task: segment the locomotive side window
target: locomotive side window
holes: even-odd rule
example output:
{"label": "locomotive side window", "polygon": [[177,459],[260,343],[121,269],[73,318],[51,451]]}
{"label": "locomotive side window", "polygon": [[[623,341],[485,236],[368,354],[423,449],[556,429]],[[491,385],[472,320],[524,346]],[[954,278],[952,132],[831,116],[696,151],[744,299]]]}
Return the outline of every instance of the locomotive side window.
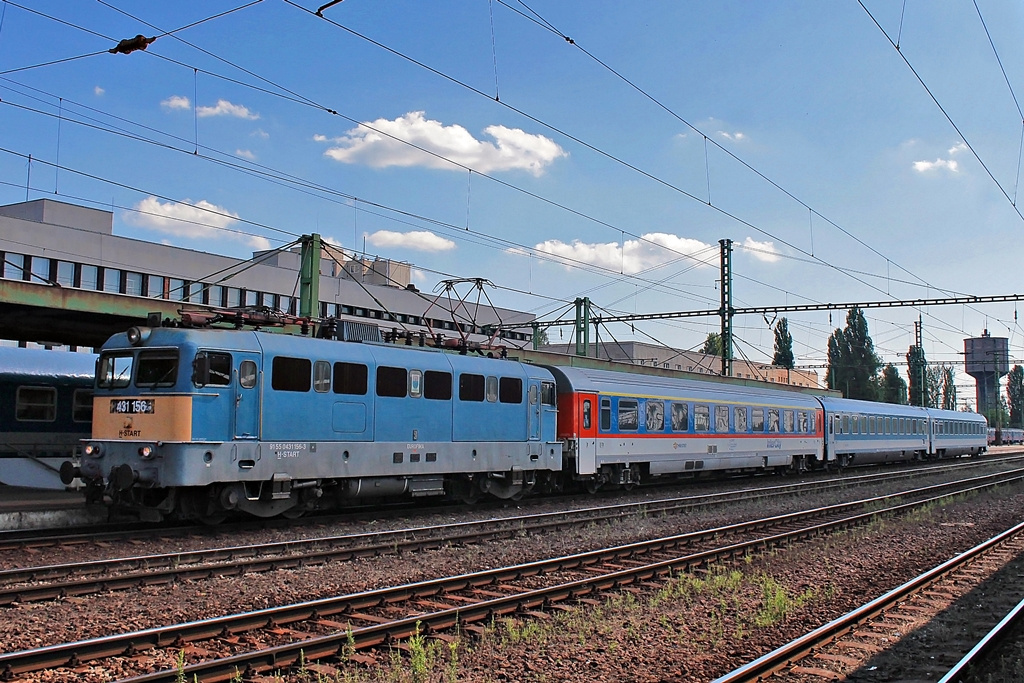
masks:
{"label": "locomotive side window", "polygon": [[409,395],[413,398],[419,398],[422,393],[422,371],[414,369],[408,371],[409,385]]}
{"label": "locomotive side window", "polygon": [[376,389],[376,396],[404,398],[407,393],[407,371],[403,368],[380,366],[377,368]]}
{"label": "locomotive side window", "polygon": [[530,405],[536,405],[538,402],[538,389],[536,385],[531,385],[529,389],[529,401]]}
{"label": "locomotive side window", "polygon": [[602,398],[600,405],[600,429],[603,431],[611,431],[611,400],[608,398]]}
{"label": "locomotive side window", "polygon": [[[197,386],[215,385],[220,386],[228,386],[231,382],[232,360],[230,354],[219,352],[204,352],[198,352],[193,363],[192,381]],[[142,374],[141,365],[143,360],[140,355],[140,379]]]}
{"label": "locomotive side window", "polygon": [[734,408],[734,420],[736,432],[743,433],[748,432],[747,408],[743,405],[738,407]]}
{"label": "locomotive side window", "polygon": [[257,366],[255,362],[251,360],[244,360],[239,367],[239,383],[243,388],[250,389],[256,386],[257,379]]}
{"label": "locomotive side window", "polygon": [[556,395],[555,384],[551,382],[543,382],[541,392],[541,402],[543,405],[554,406],[556,405]]}
{"label": "locomotive side window", "polygon": [[730,428],[729,423],[729,407],[725,405],[719,405],[715,407],[715,432],[728,433]]}
{"label": "locomotive side window", "polygon": [[473,401],[482,402],[484,399],[484,387],[485,381],[484,376],[473,374],[461,374],[459,377],[459,399],[463,401]]}
{"label": "locomotive side window", "polygon": [[486,400],[491,403],[498,401],[498,378],[493,376],[486,376]]}
{"label": "locomotive side window", "polygon": [[331,375],[332,371],[331,364],[327,361],[319,360],[314,363],[313,382],[314,391],[320,393],[325,393],[330,391],[331,383]]}
{"label": "locomotive side window", "polygon": [[301,392],[308,392],[310,388],[311,368],[312,364],[310,360],[280,356],[273,359],[271,385],[274,390]]}
{"label": "locomotive side window", "polygon": [[85,423],[91,422],[93,411],[93,395],[91,390],[83,389],[76,389],[73,395],[72,414],[72,422]]}
{"label": "locomotive side window", "polygon": [[671,405],[671,428],[673,431],[686,432],[689,428],[689,404],[685,403],[677,403],[673,402]]}
{"label": "locomotive side window", "polygon": [[620,430],[637,430],[639,427],[639,408],[638,401],[634,399],[620,399],[618,403],[618,417]]}
{"label": "locomotive side window", "polygon": [[504,403],[517,404],[522,403],[523,399],[522,380],[519,378],[502,377],[499,381],[499,387],[498,396],[499,402]]}
{"label": "locomotive side window", "polygon": [[37,387],[19,386],[16,393],[16,419],[20,421],[43,422],[54,422],[56,415],[57,392],[55,388],[49,387]]}
{"label": "locomotive side window", "polygon": [[710,431],[710,411],[708,405],[694,405],[694,431],[703,432]]}
{"label": "locomotive side window", "polygon": [[368,370],[366,365],[342,362],[334,362],[333,389],[335,394],[365,395],[367,391],[368,380]]}
{"label": "locomotive side window", "polygon": [[441,400],[450,400],[452,397],[452,377],[451,373],[439,371],[426,371],[424,374],[424,390],[423,394],[426,399]]}
{"label": "locomotive side window", "polygon": [[134,358],[129,354],[103,354],[100,359],[98,374],[98,386],[105,389],[120,388],[128,386],[131,380]]}

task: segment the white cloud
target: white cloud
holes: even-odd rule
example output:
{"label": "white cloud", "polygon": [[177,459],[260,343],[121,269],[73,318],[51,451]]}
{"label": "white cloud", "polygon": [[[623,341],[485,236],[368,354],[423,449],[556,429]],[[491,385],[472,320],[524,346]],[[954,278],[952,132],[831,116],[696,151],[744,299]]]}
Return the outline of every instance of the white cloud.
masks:
{"label": "white cloud", "polygon": [[757,241],[748,236],[743,243],[743,248],[749,252],[757,259],[766,262],[776,262],[780,260],[779,252],[775,247],[773,241]]}
{"label": "white cloud", "polygon": [[94,89],[94,95],[98,97],[103,96],[105,93],[105,89],[99,86],[95,86]]}
{"label": "white cloud", "polygon": [[174,109],[191,110],[191,103],[188,97],[175,95],[161,102],[161,106],[167,109],[176,110]]}
{"label": "white cloud", "polygon": [[270,135],[262,129],[257,129],[251,133],[252,136],[257,137],[264,140],[269,139]]}
{"label": "white cloud", "polygon": [[733,141],[740,141],[745,139],[746,137],[744,133],[738,131],[734,133],[730,133],[726,131],[722,131],[718,131],[718,135],[726,139]]}
{"label": "white cloud", "polygon": [[252,112],[244,106],[235,104],[223,99],[218,99],[216,106],[201,106],[196,108],[196,112],[199,117],[222,116],[230,116],[244,119],[253,120],[260,119],[259,114]]}
{"label": "white cloud", "polygon": [[410,279],[415,282],[422,283],[420,284],[426,283],[428,279],[426,274],[423,270],[416,268],[412,268],[410,274]]}
{"label": "white cloud", "polygon": [[933,161],[922,160],[913,162],[913,167],[915,171],[922,173],[941,169],[945,169],[951,173],[959,173],[959,163],[951,157],[968,149],[964,142],[961,142],[948,149],[949,159],[938,158]]}
{"label": "white cloud", "polygon": [[243,241],[255,250],[270,249],[270,242],[263,237],[224,230],[238,221],[238,215],[205,200],[193,202],[187,199],[180,202],[161,202],[158,198],[150,196],[136,204],[135,211],[126,213],[123,218],[127,223],[183,237],[196,238],[227,238]]}
{"label": "white cloud", "polygon": [[439,236],[429,231],[414,231],[403,233],[385,230],[381,230],[366,235],[366,240],[371,244],[377,247],[391,247],[404,248],[428,252],[438,252],[452,250],[457,246],[454,241]]}
{"label": "white cloud", "polygon": [[665,233],[648,233],[637,239],[626,240],[623,246],[618,243],[586,243],[576,240],[569,244],[556,240],[548,240],[534,246],[537,251],[575,261],[579,261],[630,274],[638,273],[682,258],[689,264],[692,260],[683,255],[692,255],[702,264],[712,266],[718,263],[718,249],[700,241]]}
{"label": "white cloud", "polygon": [[256,161],[256,156],[252,151],[245,149],[236,149],[235,155],[241,157],[250,161]]}
{"label": "white cloud", "polygon": [[[393,120],[379,119],[347,131],[344,136],[330,139],[322,135],[313,136],[315,141],[335,144],[324,155],[343,163],[361,163],[375,168],[424,166],[430,168],[457,170],[446,158],[484,173],[516,169],[526,170],[536,176],[542,175],[546,168],[557,159],[569,155],[557,143],[546,137],[499,125],[488,126],[483,132],[495,142],[478,140],[462,126],[455,124],[445,126],[439,121],[425,119],[423,111],[414,111]],[[415,148],[406,142],[437,154],[443,159]]]}

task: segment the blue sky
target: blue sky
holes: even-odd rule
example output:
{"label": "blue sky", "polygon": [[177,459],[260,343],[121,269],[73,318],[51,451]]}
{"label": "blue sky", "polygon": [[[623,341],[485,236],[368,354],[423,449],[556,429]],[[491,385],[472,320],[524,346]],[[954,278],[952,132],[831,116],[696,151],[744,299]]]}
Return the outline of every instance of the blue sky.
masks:
{"label": "blue sky", "polygon": [[[1023,121],[1014,96],[1024,97],[1024,7],[1010,2],[715,2],[574,2],[345,0],[316,16],[317,3],[36,0],[3,4],[0,36],[0,202],[49,197],[114,209],[116,234],[239,256],[316,231],[341,246],[414,263],[418,285],[429,291],[441,277],[486,277],[498,287],[489,294],[496,303],[554,318],[582,295],[610,314],[717,308],[718,239],[734,240],[734,305],[745,306],[1024,292],[1018,254],[1023,220],[1015,207]],[[963,337],[982,333],[1011,337],[1011,356],[1024,359],[1024,335],[1012,304],[868,311],[871,334],[884,360],[903,361],[920,313],[929,361],[962,363]],[[719,326],[717,318],[613,326],[601,336],[694,347]],[[846,318],[839,312],[790,314],[799,365],[823,364],[828,334]],[[765,319],[748,315],[734,321],[739,353],[755,360],[770,360],[773,337]],[[107,54],[117,39],[160,35],[145,52]]]}

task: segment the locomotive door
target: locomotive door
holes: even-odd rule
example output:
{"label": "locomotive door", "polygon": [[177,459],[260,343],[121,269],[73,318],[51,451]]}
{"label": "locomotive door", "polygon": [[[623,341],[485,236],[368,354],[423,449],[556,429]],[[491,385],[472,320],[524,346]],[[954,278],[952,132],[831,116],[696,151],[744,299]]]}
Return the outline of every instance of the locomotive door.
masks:
{"label": "locomotive door", "polygon": [[236,353],[237,364],[237,380],[234,387],[235,395],[235,417],[234,435],[235,439],[259,439],[259,427],[260,393],[259,384],[260,374],[258,362],[260,358],[259,354]]}
{"label": "locomotive door", "polygon": [[529,380],[528,401],[528,432],[530,441],[539,441],[541,437],[541,406],[540,402],[541,384],[538,380]]}
{"label": "locomotive door", "polygon": [[578,444],[577,462],[578,474],[583,475],[596,473],[597,447],[597,428],[598,396],[594,394],[586,394],[582,393],[577,395],[576,416],[577,446]]}

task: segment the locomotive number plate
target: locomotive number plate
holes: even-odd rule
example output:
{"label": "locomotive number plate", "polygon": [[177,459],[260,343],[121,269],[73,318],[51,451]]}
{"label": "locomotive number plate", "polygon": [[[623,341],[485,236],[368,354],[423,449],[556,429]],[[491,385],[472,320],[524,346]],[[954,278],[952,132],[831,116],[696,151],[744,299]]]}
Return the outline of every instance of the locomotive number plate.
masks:
{"label": "locomotive number plate", "polygon": [[133,399],[131,400],[115,400],[110,402],[110,413],[123,414],[152,414],[155,412],[154,399]]}

